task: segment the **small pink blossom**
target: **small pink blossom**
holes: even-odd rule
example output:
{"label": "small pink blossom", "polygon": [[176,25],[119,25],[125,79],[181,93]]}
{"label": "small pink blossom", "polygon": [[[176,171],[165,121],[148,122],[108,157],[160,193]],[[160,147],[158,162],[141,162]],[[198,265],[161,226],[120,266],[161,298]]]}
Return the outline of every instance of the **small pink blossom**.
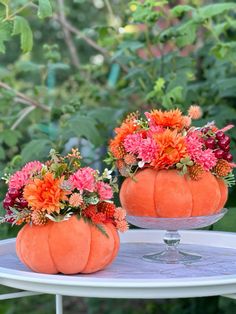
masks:
{"label": "small pink blossom", "polygon": [[112,198],[113,196],[113,191],[110,185],[106,183],[102,182],[98,182],[97,185],[97,191],[100,198],[100,200],[108,200]]}
{"label": "small pink blossom", "polygon": [[120,221],[125,219],[126,215],[126,210],[121,207],[117,207],[115,210],[114,217],[117,221]]}
{"label": "small pink blossom", "polygon": [[89,167],[85,167],[80,169],[72,175],[70,176],[69,181],[73,186],[73,187],[78,189],[80,191],[86,190],[90,192],[94,192],[95,188],[95,177],[96,171],[93,169]]}
{"label": "small pink blossom", "polygon": [[124,142],[124,146],[126,151],[130,153],[135,154],[139,151],[138,150],[143,138],[141,133],[135,133],[133,134],[129,134],[129,135],[125,137]]}
{"label": "small pink blossom", "polygon": [[154,138],[148,137],[145,139],[143,139],[138,148],[138,158],[140,158],[143,162],[148,163],[150,163],[155,157],[156,153],[158,149],[157,145],[153,139]]}
{"label": "small pink blossom", "polygon": [[126,220],[120,220],[122,221],[117,220],[119,221],[114,221],[116,222],[116,226],[119,231],[123,233],[124,232],[126,232],[129,228],[129,226]]}
{"label": "small pink blossom", "polygon": [[203,113],[202,114],[202,110],[200,106],[196,105],[192,105],[188,110],[188,113],[189,117],[193,119],[194,120],[200,119],[201,118]]}

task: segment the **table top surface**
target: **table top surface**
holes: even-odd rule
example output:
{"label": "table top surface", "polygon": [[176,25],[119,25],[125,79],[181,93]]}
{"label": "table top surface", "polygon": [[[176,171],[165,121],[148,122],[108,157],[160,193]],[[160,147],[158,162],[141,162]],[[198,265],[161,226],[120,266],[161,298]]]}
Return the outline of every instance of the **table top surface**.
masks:
{"label": "table top surface", "polygon": [[31,271],[18,260],[15,251],[15,239],[0,241],[0,284],[25,290],[47,293],[86,297],[127,298],[172,298],[206,296],[236,293],[236,233],[231,233],[207,231],[182,231],[180,250],[196,253],[202,255],[202,259],[191,264],[164,264],[152,263],[142,260],[142,256],[147,253],[159,252],[163,249],[162,239],[164,232],[155,230],[131,230],[121,236],[121,247],[117,259],[107,269],[88,275],[82,274],[66,276],[62,275],[50,275],[35,273]]}

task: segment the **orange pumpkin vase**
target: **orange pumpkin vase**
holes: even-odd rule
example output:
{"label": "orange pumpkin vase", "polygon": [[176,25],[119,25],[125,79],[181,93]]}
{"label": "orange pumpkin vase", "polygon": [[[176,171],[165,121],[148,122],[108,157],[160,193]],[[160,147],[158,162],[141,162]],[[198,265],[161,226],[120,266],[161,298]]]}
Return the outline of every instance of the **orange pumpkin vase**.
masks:
{"label": "orange pumpkin vase", "polygon": [[162,170],[158,171],[150,168],[146,168],[137,172],[133,179],[128,178],[123,182],[120,193],[120,199],[122,206],[127,211],[128,215],[170,218],[210,215],[219,212],[226,203],[228,194],[228,188],[222,179],[217,178],[209,172],[205,172],[200,180],[196,181],[189,178],[187,175],[181,176],[177,170]]}
{"label": "orange pumpkin vase", "polygon": [[16,241],[16,251],[19,258],[30,269],[36,272],[51,274],[63,273],[64,274],[91,273],[101,270],[110,264],[115,258],[118,252],[120,243],[118,234],[113,224],[110,223],[102,225],[107,235],[104,234],[96,227],[73,215],[69,220],[60,222],[50,222],[43,226],[29,225],[25,225],[18,234]]}

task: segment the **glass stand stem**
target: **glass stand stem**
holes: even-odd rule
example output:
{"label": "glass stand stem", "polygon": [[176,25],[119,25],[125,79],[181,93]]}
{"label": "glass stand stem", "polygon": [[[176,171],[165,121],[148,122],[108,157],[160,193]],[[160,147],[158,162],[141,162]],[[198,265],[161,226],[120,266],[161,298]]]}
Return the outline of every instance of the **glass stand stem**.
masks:
{"label": "glass stand stem", "polygon": [[150,262],[165,263],[173,264],[180,263],[186,263],[195,261],[200,259],[202,257],[199,255],[183,252],[178,250],[178,246],[181,238],[179,233],[175,230],[170,230],[165,233],[163,240],[166,245],[165,250],[159,253],[149,254],[143,256],[143,259]]}

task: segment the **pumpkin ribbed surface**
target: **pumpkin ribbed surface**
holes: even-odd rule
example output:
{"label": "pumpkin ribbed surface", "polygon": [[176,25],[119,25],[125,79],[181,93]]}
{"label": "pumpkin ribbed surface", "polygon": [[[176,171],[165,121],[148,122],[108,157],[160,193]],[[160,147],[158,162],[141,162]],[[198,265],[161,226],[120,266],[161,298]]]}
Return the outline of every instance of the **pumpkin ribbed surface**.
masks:
{"label": "pumpkin ribbed surface", "polygon": [[123,182],[120,193],[120,200],[123,208],[127,210],[128,215],[140,216],[161,217],[169,218],[209,215],[217,212],[223,207],[226,202],[228,194],[228,189],[223,180],[215,177],[209,172],[205,172],[199,181],[192,180],[187,176],[182,176],[175,170],[163,170],[157,171],[153,169],[147,168],[138,172],[133,179],[128,178]]}

